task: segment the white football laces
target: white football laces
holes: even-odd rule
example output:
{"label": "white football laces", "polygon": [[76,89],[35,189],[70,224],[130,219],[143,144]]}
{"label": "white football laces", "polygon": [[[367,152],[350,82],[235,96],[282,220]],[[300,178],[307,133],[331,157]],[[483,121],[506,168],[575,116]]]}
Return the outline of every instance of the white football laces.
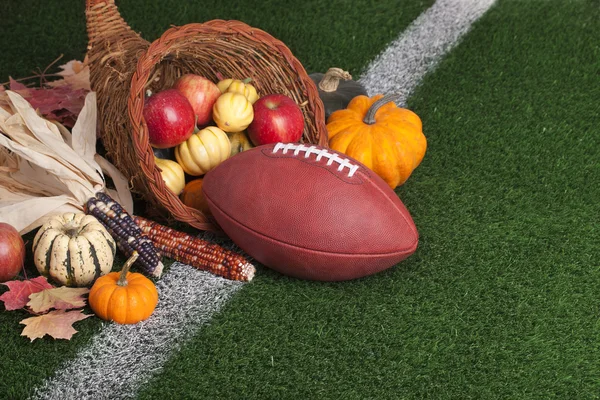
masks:
{"label": "white football laces", "polygon": [[348,168],[348,177],[352,177],[358,169],[358,165],[352,163],[349,159],[340,157],[338,154],[328,152],[326,148],[320,148],[316,146],[306,146],[302,144],[286,143],[276,143],[272,152],[276,153],[281,150],[283,154],[293,150],[293,155],[298,156],[302,151],[305,158],[309,158],[312,154],[316,154],[316,161],[320,161],[323,157],[328,159],[326,165],[330,166],[334,163],[338,164],[337,172],[341,172],[344,168]]}

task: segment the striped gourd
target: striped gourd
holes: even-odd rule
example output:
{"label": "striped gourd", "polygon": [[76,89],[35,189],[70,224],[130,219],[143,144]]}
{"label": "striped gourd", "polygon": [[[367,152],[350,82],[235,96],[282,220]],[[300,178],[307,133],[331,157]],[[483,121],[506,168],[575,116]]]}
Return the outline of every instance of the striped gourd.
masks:
{"label": "striped gourd", "polygon": [[89,286],[99,277],[111,271],[114,259],[116,246],[113,239],[104,227],[95,217],[81,213],[65,213],[51,218],[41,227],[34,238],[33,245],[34,263],[41,274],[52,279],[59,284],[74,287]]}

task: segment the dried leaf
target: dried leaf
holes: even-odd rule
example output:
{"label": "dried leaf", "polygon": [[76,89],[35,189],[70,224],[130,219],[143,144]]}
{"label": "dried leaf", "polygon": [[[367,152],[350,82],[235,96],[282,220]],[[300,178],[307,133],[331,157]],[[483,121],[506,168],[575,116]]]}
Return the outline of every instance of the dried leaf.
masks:
{"label": "dried leaf", "polygon": [[3,135],[0,135],[0,145],[5,147],[26,160],[43,168],[49,173],[54,175],[63,181],[63,183],[69,187],[69,189],[76,199],[82,199],[82,203],[89,198],[91,194],[95,193],[94,188],[91,183],[79,176],[74,171],[52,157],[47,156],[36,151],[29,147],[23,146],[9,139]]}
{"label": "dried leaf", "polygon": [[9,106],[8,110],[0,109],[0,133],[0,222],[7,222],[14,226],[23,234],[43,224],[49,217],[64,212],[81,212],[87,200],[99,191],[105,190],[114,193],[106,187],[105,173],[112,177],[122,205],[130,212],[133,204],[127,181],[115,167],[95,153],[96,113],[95,92],[89,93],[76,128],[71,135],[61,124],[41,118],[22,97],[16,93],[8,91],[0,94],[0,103],[3,96],[7,99]]}
{"label": "dried leaf", "polygon": [[[46,124],[46,120],[38,116],[32,106],[21,96],[9,90],[8,95],[13,105],[13,107],[21,116],[29,129],[42,144],[55,153],[57,158],[62,159],[68,163],[67,166],[73,166],[75,171],[80,171],[97,183],[103,183],[101,175],[81,159],[86,157],[84,154],[78,154],[76,149],[69,147],[64,141],[58,130],[54,131]],[[95,108],[95,93],[90,93],[91,99],[87,108]],[[95,122],[96,114],[94,110],[93,117]]]}
{"label": "dried leaf", "polygon": [[11,77],[9,77],[9,86],[10,90],[15,90],[13,91],[22,90],[28,90],[28,88],[23,84],[15,80]]}
{"label": "dried leaf", "polygon": [[[68,127],[72,127],[84,105],[86,95],[90,91],[80,88],[75,88],[70,85],[65,85],[54,87],[29,88],[12,80],[8,90],[17,93],[30,103],[33,108],[46,118],[58,121]],[[7,95],[7,91],[0,91],[0,107],[6,109],[10,109],[10,101]]]}
{"label": "dried leaf", "polygon": [[83,314],[82,310],[72,311],[56,310],[44,315],[23,319],[20,323],[26,325],[20,336],[27,336],[32,341],[38,338],[42,338],[47,334],[56,339],[63,339],[70,340],[77,331],[72,326],[73,323],[87,318],[92,314]]}
{"label": "dried leaf", "polygon": [[34,313],[43,313],[53,308],[61,310],[66,310],[76,308],[84,307],[87,301],[81,296],[90,292],[88,288],[71,288],[62,286],[64,287],[47,289],[33,294],[30,297],[30,301],[26,304]]}
{"label": "dried leaf", "polygon": [[30,300],[29,296],[44,290],[53,288],[53,286],[49,284],[46,278],[42,276],[40,276],[33,279],[21,281],[14,280],[3,283],[2,284],[10,288],[9,290],[0,296],[0,300],[4,302],[5,309],[9,311],[24,308]]}
{"label": "dried leaf", "polygon": [[59,66],[59,68],[63,70],[57,74],[60,75],[64,77],[72,76],[77,74],[83,71],[87,66],[85,63],[77,60],[71,60],[65,64]]}
{"label": "dried leaf", "polygon": [[133,214],[133,201],[129,187],[129,182],[121,172],[112,164],[109,161],[97,154],[96,154],[94,158],[105,174],[111,177],[117,191],[109,190],[109,195],[123,207],[129,214]]}
{"label": "dried leaf", "polygon": [[63,139],[68,145],[72,147],[72,134],[65,126],[61,124],[57,121],[52,121],[52,122],[57,128],[63,138]]}
{"label": "dried leaf", "polygon": [[71,86],[74,89],[84,89],[91,92],[90,81],[90,70],[86,60],[83,62],[76,60],[72,60],[67,63],[59,67],[63,70],[57,74],[60,75],[64,78],[46,83],[50,86],[55,87],[67,85]]}

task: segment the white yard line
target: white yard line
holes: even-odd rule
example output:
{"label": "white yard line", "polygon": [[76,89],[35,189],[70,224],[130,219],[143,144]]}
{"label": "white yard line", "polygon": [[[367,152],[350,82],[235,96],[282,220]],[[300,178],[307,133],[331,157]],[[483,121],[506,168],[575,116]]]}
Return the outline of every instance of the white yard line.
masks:
{"label": "white yard line", "polygon": [[407,28],[405,32],[388,47],[373,61],[359,80],[367,89],[369,95],[384,94],[395,92],[401,95],[399,103],[404,104],[415,88],[419,84],[426,73],[432,70],[443,57],[458,43],[460,39],[470,28],[473,23],[478,19],[494,4],[495,0],[438,0],[434,5],[423,13]]}
{"label": "white yard line", "polygon": [[[244,284],[226,280],[175,262],[157,285],[160,299],[157,309],[150,319],[139,324],[128,326],[106,323],[102,329],[78,355],[57,371],[55,375],[37,388],[32,398],[37,399],[85,400],[134,398],[139,389],[161,370],[166,361],[183,343],[197,332]],[[405,100],[427,72],[453,47],[475,21],[493,4],[495,0],[439,0],[412,23],[403,34],[370,65],[361,80],[370,94],[400,92]]]}
{"label": "white yard line", "polygon": [[211,318],[243,284],[216,277],[179,263],[174,263],[157,285],[159,293],[159,304],[151,318],[136,325],[121,325],[110,323],[104,324],[100,333],[96,335],[86,347],[81,350],[75,359],[67,363],[50,379],[37,388],[33,398],[37,399],[64,400],[104,399],[108,400],[132,398],[147,381],[160,370],[171,355],[181,346],[183,341],[188,338],[202,326],[208,322]]}

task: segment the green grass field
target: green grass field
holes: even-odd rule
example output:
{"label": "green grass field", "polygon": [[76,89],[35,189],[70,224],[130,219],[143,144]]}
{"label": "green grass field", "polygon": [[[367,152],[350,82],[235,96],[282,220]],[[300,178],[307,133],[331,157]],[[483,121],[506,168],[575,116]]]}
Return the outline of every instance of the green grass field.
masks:
{"label": "green grass field", "polygon": [[[413,216],[422,237],[416,254],[392,269],[364,279],[340,283],[306,282],[288,278],[259,266],[257,277],[240,291],[211,322],[192,338],[140,392],[137,398],[286,399],[590,399],[600,397],[600,252],[600,4],[595,0],[500,0],[422,82],[410,99],[407,106],[421,116],[429,148],[422,164],[397,192]],[[210,3],[155,1],[118,2],[124,18],[147,39],[154,39],[169,26],[218,18],[241,20],[268,31],[285,42],[309,71],[321,71],[331,66],[342,66],[357,75],[433,1],[324,2],[313,0],[303,3],[266,1],[256,8],[253,1]],[[83,57],[86,43],[83,1],[4,1],[0,6],[3,23],[0,81],[27,76],[64,53],[64,61]],[[19,336],[24,313],[6,312],[0,304],[0,398],[22,399],[83,347],[102,326],[96,317],[77,323],[78,334],[69,342],[45,339],[32,342]]]}

